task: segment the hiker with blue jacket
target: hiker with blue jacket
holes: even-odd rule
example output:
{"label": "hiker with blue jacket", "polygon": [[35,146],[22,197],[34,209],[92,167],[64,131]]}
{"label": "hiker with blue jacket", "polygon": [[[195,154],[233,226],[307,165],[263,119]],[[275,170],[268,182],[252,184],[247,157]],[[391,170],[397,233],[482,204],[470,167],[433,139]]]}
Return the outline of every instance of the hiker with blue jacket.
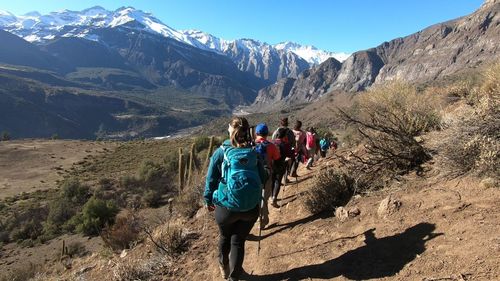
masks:
{"label": "hiker with blue jacket", "polygon": [[206,180],[204,195],[205,205],[208,211],[215,211],[215,220],[218,225],[220,234],[219,241],[219,268],[224,279],[231,280],[238,280],[243,272],[244,249],[246,239],[259,216],[259,205],[261,198],[262,186],[267,177],[263,163],[256,151],[251,146],[251,138],[248,121],[241,117],[236,117],[231,120],[228,129],[230,139],[225,141],[212,155]]}

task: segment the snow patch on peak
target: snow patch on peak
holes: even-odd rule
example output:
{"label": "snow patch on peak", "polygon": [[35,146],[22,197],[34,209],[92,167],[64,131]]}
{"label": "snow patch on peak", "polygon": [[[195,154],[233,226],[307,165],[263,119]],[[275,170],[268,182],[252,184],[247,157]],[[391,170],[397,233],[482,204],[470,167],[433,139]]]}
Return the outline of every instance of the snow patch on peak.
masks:
{"label": "snow patch on peak", "polygon": [[328,58],[333,57],[339,61],[342,62],[348,58],[351,55],[346,53],[341,52],[339,53],[320,50],[314,46],[308,45],[304,46],[297,43],[291,42],[282,42],[273,46],[280,50],[290,51],[296,54],[304,59],[312,65],[317,65],[327,60]]}

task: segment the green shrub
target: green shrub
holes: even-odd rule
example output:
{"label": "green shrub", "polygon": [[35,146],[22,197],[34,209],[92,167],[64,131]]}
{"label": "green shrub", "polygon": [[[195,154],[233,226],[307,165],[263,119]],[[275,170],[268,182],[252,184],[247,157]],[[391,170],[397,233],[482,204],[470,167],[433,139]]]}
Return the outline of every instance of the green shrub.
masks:
{"label": "green shrub", "polygon": [[87,235],[94,235],[99,233],[103,227],[107,224],[113,224],[115,217],[119,210],[112,201],[106,201],[91,197],[83,207],[81,215],[80,222],[77,226],[77,231],[83,233]]}
{"label": "green shrub", "polygon": [[120,187],[123,189],[128,190],[132,190],[138,187],[138,180],[133,176],[127,175],[120,178]]}
{"label": "green shrub", "polygon": [[30,220],[24,221],[20,221],[18,225],[11,231],[10,236],[10,240],[15,241],[31,239],[35,240],[40,235],[43,233],[43,227],[40,221],[36,219],[32,219]]}
{"label": "green shrub", "polygon": [[143,204],[144,205],[150,207],[157,207],[160,205],[162,198],[162,193],[158,190],[146,190],[142,196],[141,200]]}
{"label": "green shrub", "polygon": [[179,153],[177,152],[172,152],[168,154],[167,154],[163,160],[163,162],[165,166],[166,171],[171,175],[176,175],[174,174],[178,173],[179,161]]}
{"label": "green shrub", "polygon": [[208,147],[210,143],[210,138],[206,136],[199,136],[194,139],[195,148],[196,152],[199,152],[203,150],[208,149]]}
{"label": "green shrub", "polygon": [[0,141],[7,141],[11,139],[11,138],[10,134],[6,131],[3,131],[0,135]]}
{"label": "green shrub", "polygon": [[333,169],[323,169],[313,178],[313,187],[306,193],[304,203],[305,208],[312,214],[318,214],[327,211],[331,211],[340,206],[346,205],[353,195],[355,189],[354,187],[355,181],[344,173]]}
{"label": "green shrub", "polygon": [[150,160],[145,160],[147,161],[142,162],[140,167],[139,168],[138,172],[139,176],[139,179],[146,182],[152,182],[161,179],[164,175],[165,171],[161,164],[154,163],[154,162]]}
{"label": "green shrub", "polygon": [[80,242],[72,242],[68,244],[67,249],[68,249],[67,254],[71,257],[80,257],[85,255],[86,253],[87,255],[87,251],[84,244]]}
{"label": "green shrub", "polygon": [[47,218],[47,222],[57,227],[62,225],[76,214],[76,209],[74,203],[69,202],[63,198],[59,198],[49,203],[49,212]]}
{"label": "green shrub", "polygon": [[78,179],[70,178],[66,179],[60,183],[60,197],[74,203],[81,204],[85,203],[90,196],[89,187],[80,183]]}

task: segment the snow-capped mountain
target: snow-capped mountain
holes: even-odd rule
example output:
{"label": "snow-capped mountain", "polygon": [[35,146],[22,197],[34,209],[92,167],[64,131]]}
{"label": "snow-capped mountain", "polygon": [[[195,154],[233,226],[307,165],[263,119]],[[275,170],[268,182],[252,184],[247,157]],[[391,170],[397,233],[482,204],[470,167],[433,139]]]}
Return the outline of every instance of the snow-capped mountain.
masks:
{"label": "snow-capped mountain", "polygon": [[298,55],[307,61],[310,65],[317,65],[327,60],[328,58],[333,57],[339,61],[342,62],[348,58],[351,54],[341,52],[337,53],[320,50],[313,46],[303,46],[299,44],[291,42],[284,42],[274,45],[275,49],[282,50],[290,51]]}
{"label": "snow-capped mountain", "polygon": [[109,11],[99,6],[79,11],[62,10],[45,15],[41,15],[37,12],[32,12],[20,16],[16,16],[8,12],[0,11],[0,28],[17,35],[30,42],[38,44],[62,37],[79,37],[94,41],[99,41],[99,28],[116,28],[125,26],[130,29],[156,34],[182,42],[193,47],[226,55],[232,59],[242,71],[250,72],[270,83],[274,83],[279,79],[287,77],[297,77],[299,73],[313,65],[319,64],[332,55],[342,61],[345,54],[338,54],[319,50],[311,46],[303,46],[290,42],[279,44],[274,46],[269,44],[250,39],[226,40],[217,37],[210,34],[195,30],[178,31],[166,25],[149,13],[129,7],[122,7],[114,11]]}

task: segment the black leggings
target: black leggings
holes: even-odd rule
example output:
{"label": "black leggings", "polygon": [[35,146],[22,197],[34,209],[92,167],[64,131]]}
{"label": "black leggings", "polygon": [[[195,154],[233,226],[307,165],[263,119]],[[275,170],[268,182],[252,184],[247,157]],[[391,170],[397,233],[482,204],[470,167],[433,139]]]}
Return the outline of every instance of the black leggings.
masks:
{"label": "black leggings", "polygon": [[245,242],[247,237],[258,218],[259,214],[259,209],[258,205],[254,209],[244,212],[233,212],[223,207],[217,206],[215,212],[215,218],[219,228],[220,233],[219,244],[219,263],[225,266],[229,265],[230,273],[229,277],[233,280],[238,280],[243,271],[242,265],[244,258]]}
{"label": "black leggings", "polygon": [[274,173],[273,171],[272,179],[273,185],[273,190],[272,195],[276,200],[278,197],[278,195],[280,191],[281,184],[284,174],[282,173]]}

